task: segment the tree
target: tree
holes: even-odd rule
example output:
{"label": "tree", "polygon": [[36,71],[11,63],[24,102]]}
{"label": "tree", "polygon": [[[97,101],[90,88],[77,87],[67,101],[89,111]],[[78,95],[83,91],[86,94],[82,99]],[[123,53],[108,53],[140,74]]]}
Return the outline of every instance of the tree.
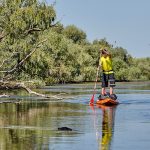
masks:
{"label": "tree", "polygon": [[72,40],[73,40],[74,43],[79,43],[79,44],[83,42],[86,38],[86,33],[80,29],[79,30],[76,26],[72,25],[67,26],[65,29],[64,29],[62,33],[68,38]]}
{"label": "tree", "polygon": [[[36,0],[24,0],[20,1],[16,0],[3,0],[1,5],[0,12],[0,40],[1,40],[0,44],[1,64],[1,70],[5,70],[1,76],[6,76],[17,72],[20,74],[21,69],[24,73],[30,74],[29,73],[25,64],[23,67],[23,63],[19,66],[16,64],[19,64],[25,58],[31,54],[33,50],[38,49],[39,47],[38,43],[39,43],[44,40],[39,38],[39,36],[43,31],[53,27],[56,16],[55,12],[52,6],[48,6],[44,3],[41,3]],[[16,70],[11,72],[10,70],[12,70],[17,66]],[[12,78],[17,78],[16,73]],[[27,65],[31,64],[30,60]]]}
{"label": "tree", "polygon": [[[24,83],[12,82],[9,83],[4,81],[20,79],[21,76],[28,79],[28,80],[33,78],[35,79],[35,74],[34,78],[32,68],[36,68],[34,73],[38,76],[41,72],[42,77],[46,75],[41,71],[39,71],[40,65],[44,68],[47,64],[43,62],[37,65],[38,59],[34,60],[40,55],[35,53],[42,45],[47,39],[42,37],[42,32],[56,25],[54,22],[56,17],[55,10],[54,12],[53,6],[49,6],[44,3],[41,3],[36,0],[2,0],[0,7],[0,55],[1,63],[0,67],[1,71],[0,78],[1,76],[0,86],[8,88],[23,88],[30,93],[46,97],[45,95],[34,92],[27,88]],[[46,96],[50,98],[51,96]],[[28,59],[32,57],[32,59]],[[38,74],[37,73],[38,70]]]}
{"label": "tree", "polygon": [[128,79],[131,80],[139,80],[141,77],[141,73],[142,73],[140,69],[138,67],[134,66],[132,67],[130,67],[128,73],[129,71],[128,75]]}
{"label": "tree", "polygon": [[113,57],[116,57],[126,62],[127,62],[128,55],[127,50],[123,49],[125,48],[119,47],[115,47],[117,48],[112,49],[112,53]]}
{"label": "tree", "polygon": [[93,41],[93,45],[99,45],[99,48],[102,49],[107,48],[105,49],[109,49],[113,46],[107,42],[106,38],[104,38],[100,40],[95,40]]}

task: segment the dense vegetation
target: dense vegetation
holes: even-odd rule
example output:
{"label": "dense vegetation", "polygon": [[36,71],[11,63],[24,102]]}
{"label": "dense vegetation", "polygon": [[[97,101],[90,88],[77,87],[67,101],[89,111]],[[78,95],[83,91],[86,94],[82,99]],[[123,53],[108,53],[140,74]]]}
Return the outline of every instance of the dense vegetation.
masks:
{"label": "dense vegetation", "polygon": [[96,39],[91,43],[87,40],[85,32],[74,25],[70,25],[65,28],[61,23],[56,21],[56,13],[53,5],[50,6],[43,2],[39,2],[38,0],[1,0],[0,5],[0,79],[7,80],[37,80],[48,85],[54,83],[74,82],[91,81],[95,80],[96,70],[97,64],[99,57],[99,52],[100,48],[106,48],[112,53],[114,66],[114,70],[116,75],[116,79],[120,81],[137,80],[150,80],[150,57],[146,58],[137,59],[132,57],[124,48],[120,47],[115,47],[109,43],[106,39]]}

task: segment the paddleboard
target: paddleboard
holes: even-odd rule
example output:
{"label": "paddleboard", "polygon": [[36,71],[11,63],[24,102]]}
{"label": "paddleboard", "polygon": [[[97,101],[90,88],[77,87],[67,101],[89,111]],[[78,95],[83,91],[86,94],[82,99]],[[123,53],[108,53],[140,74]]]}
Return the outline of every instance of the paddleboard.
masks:
{"label": "paddleboard", "polygon": [[120,103],[116,100],[114,100],[110,98],[103,98],[105,99],[101,99],[97,100],[96,104],[99,105],[101,105],[110,106],[119,104]]}

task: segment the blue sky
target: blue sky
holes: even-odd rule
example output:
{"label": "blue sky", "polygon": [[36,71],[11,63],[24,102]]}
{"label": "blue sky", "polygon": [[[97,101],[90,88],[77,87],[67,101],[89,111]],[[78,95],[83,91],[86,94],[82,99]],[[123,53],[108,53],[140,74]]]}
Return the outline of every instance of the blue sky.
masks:
{"label": "blue sky", "polygon": [[[129,54],[130,54],[134,57],[140,58],[141,57],[150,57],[150,0],[56,0],[55,8],[58,20],[62,19],[61,22],[64,26],[71,25],[73,24],[84,31],[87,35],[87,39],[91,42],[96,39],[106,38],[107,41],[115,46],[120,46],[127,50]],[[47,4],[52,4],[55,0],[47,0]]]}

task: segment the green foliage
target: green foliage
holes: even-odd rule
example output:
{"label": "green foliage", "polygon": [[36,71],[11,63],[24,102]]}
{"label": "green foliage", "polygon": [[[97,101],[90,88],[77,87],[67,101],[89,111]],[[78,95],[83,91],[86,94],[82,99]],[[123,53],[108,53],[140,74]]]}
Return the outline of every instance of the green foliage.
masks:
{"label": "green foliage", "polygon": [[128,66],[127,63],[122,60],[122,59],[116,57],[114,58],[113,59],[113,64],[114,68],[113,68],[115,72],[119,71],[119,70],[124,68],[125,70]]}
{"label": "green foliage", "polygon": [[49,76],[50,77],[45,78],[45,84],[48,85],[52,85],[60,82],[58,81],[57,80],[57,79],[53,77]]}
{"label": "green foliage", "polygon": [[121,47],[116,47],[118,48],[114,48],[112,51],[112,56],[115,57],[116,57],[124,61],[125,62],[127,62],[127,50],[126,50]]}
{"label": "green foliage", "polygon": [[141,73],[141,71],[138,67],[134,66],[130,68],[129,67],[128,79],[131,80],[136,80],[140,79],[142,71]]}
{"label": "green foliage", "polygon": [[[76,82],[89,81],[94,81],[96,73],[96,68],[98,64],[100,53],[100,49],[105,48],[109,50],[112,55],[113,59],[113,63],[115,74],[117,80],[150,80],[150,58],[137,59],[133,58],[124,48],[120,47],[113,48],[113,46],[104,38],[95,40],[91,44],[86,38],[86,33],[82,30],[78,28],[74,25],[70,25],[64,28],[60,22],[55,25],[56,14],[54,9],[51,4],[50,6],[43,2],[39,2],[38,0],[2,0],[0,7],[0,71],[0,79],[7,75],[9,70],[11,70],[33,51],[32,55],[20,66],[11,74],[12,79],[17,80],[31,80],[38,81],[37,85],[47,83],[45,84],[49,85],[57,83]],[[46,41],[41,44],[38,44],[44,40]]]}
{"label": "green foliage", "polygon": [[102,49],[106,48],[107,49],[111,48],[112,45],[107,42],[106,38],[104,38],[100,40],[94,40],[93,43],[95,45],[99,45],[100,47],[98,48]]}
{"label": "green foliage", "polygon": [[146,58],[134,59],[134,66],[137,66],[141,72],[141,78],[146,80],[150,80],[150,57],[148,57]]}
{"label": "green foliage", "polygon": [[121,68],[123,69],[120,68],[116,73],[115,71],[115,76],[116,80],[123,81],[128,81],[128,69],[126,68]]}
{"label": "green foliage", "polygon": [[69,25],[71,26],[68,26],[64,29],[62,33],[68,38],[73,40],[74,43],[79,43],[79,44],[86,39],[86,33],[80,29],[79,30],[76,26],[72,25]]}
{"label": "green foliage", "polygon": [[34,80],[26,82],[25,81],[25,85],[28,86],[26,87],[37,88],[45,86],[45,82],[44,82],[41,80]]}
{"label": "green foliage", "polygon": [[[27,0],[18,1],[16,0],[9,1],[7,0],[8,1],[3,1],[2,4],[0,16],[0,30],[1,36],[0,51],[1,57],[4,59],[1,59],[1,63],[6,62],[2,65],[1,70],[6,70],[4,71],[10,70],[18,63],[28,55],[36,46],[41,39],[39,39],[39,35],[42,34],[42,31],[49,29],[54,21],[56,16],[55,12],[52,6],[48,6],[44,3],[39,3],[38,1],[34,0],[33,1]],[[41,78],[45,77],[45,73],[42,70],[47,67],[48,64],[45,61],[49,58],[45,58],[46,54],[42,51],[38,51],[40,55],[35,55],[37,54],[32,55],[32,59],[27,62],[24,66],[18,70],[18,73],[15,73],[14,77],[19,79],[30,78]],[[40,61],[42,57],[43,61]],[[3,76],[2,74],[1,77]]]}

